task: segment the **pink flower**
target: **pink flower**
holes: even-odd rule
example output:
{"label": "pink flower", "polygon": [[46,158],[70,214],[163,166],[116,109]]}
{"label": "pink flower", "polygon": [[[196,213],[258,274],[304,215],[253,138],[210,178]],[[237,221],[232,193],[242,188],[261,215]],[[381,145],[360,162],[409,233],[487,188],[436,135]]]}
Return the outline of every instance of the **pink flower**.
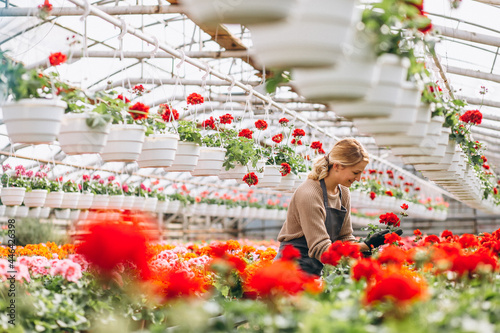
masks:
{"label": "pink flower", "polygon": [[115,176],[112,175],[108,177],[108,182],[111,182],[115,180],[116,179]]}
{"label": "pink flower", "polygon": [[15,279],[18,281],[22,282],[24,278],[24,280],[29,283],[31,280],[28,268],[28,266],[19,263],[15,263],[15,271],[16,271],[15,275]]}

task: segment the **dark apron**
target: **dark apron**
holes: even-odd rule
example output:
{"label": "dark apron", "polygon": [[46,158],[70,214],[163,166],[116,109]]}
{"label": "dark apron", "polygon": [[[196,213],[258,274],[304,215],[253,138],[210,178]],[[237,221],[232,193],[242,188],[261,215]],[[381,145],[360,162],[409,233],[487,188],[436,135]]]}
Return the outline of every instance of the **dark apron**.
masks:
{"label": "dark apron", "polygon": [[[346,208],[342,205],[342,193],[340,187],[338,187],[341,206],[340,210],[335,208],[329,207],[326,185],[322,178],[320,182],[323,194],[324,206],[326,211],[325,226],[331,241],[335,242],[338,238],[347,212]],[[287,241],[281,242],[278,254],[276,259],[280,259],[283,248],[287,245],[292,245],[300,251],[301,257],[298,262],[302,270],[308,273],[320,276],[323,268],[323,264],[315,258],[311,258],[308,254],[309,248],[305,236]]]}

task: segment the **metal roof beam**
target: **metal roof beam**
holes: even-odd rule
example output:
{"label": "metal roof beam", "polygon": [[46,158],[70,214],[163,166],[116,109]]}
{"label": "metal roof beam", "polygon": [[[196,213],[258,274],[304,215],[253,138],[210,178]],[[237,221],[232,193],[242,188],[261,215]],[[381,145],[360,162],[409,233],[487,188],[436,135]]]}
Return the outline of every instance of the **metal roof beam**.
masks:
{"label": "metal roof beam", "polygon": [[[99,6],[98,8],[104,12],[111,15],[130,15],[153,14],[180,14],[184,13],[182,6],[173,4],[175,5],[149,6]],[[6,8],[0,8],[0,17],[8,17],[31,16],[40,10],[36,7],[8,7]],[[53,8],[49,16],[59,17],[60,16],[81,16],[85,14],[85,10],[77,7],[53,7]],[[91,12],[89,15],[93,15]]]}

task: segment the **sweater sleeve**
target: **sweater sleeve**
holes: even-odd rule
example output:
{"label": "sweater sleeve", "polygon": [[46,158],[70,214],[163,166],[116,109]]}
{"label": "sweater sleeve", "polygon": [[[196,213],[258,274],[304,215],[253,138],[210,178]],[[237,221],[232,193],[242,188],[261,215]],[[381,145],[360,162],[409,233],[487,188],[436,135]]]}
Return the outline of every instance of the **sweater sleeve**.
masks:
{"label": "sweater sleeve", "polygon": [[295,196],[298,216],[309,250],[309,256],[320,260],[322,254],[327,250],[331,243],[325,224],[326,212],[324,208],[322,194],[312,188],[308,188]]}
{"label": "sweater sleeve", "polygon": [[338,239],[342,241],[354,241],[357,239],[353,235],[353,230],[351,220],[351,203],[350,192],[347,187],[341,186],[342,190],[342,204],[346,208],[347,212],[344,221],[343,225],[340,231],[339,237]]}

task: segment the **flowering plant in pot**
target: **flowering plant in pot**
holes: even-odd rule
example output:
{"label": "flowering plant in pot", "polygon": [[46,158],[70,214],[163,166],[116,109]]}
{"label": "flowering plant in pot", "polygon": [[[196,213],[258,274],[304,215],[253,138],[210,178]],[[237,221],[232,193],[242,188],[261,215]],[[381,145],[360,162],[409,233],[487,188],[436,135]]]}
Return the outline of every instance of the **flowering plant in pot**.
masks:
{"label": "flowering plant in pot", "polygon": [[27,177],[27,172],[24,166],[20,165],[16,166],[13,172],[8,170],[12,170],[11,166],[8,164],[2,166],[4,172],[0,178],[3,187],[6,188],[16,187],[17,188],[27,188],[29,184],[28,175]]}

